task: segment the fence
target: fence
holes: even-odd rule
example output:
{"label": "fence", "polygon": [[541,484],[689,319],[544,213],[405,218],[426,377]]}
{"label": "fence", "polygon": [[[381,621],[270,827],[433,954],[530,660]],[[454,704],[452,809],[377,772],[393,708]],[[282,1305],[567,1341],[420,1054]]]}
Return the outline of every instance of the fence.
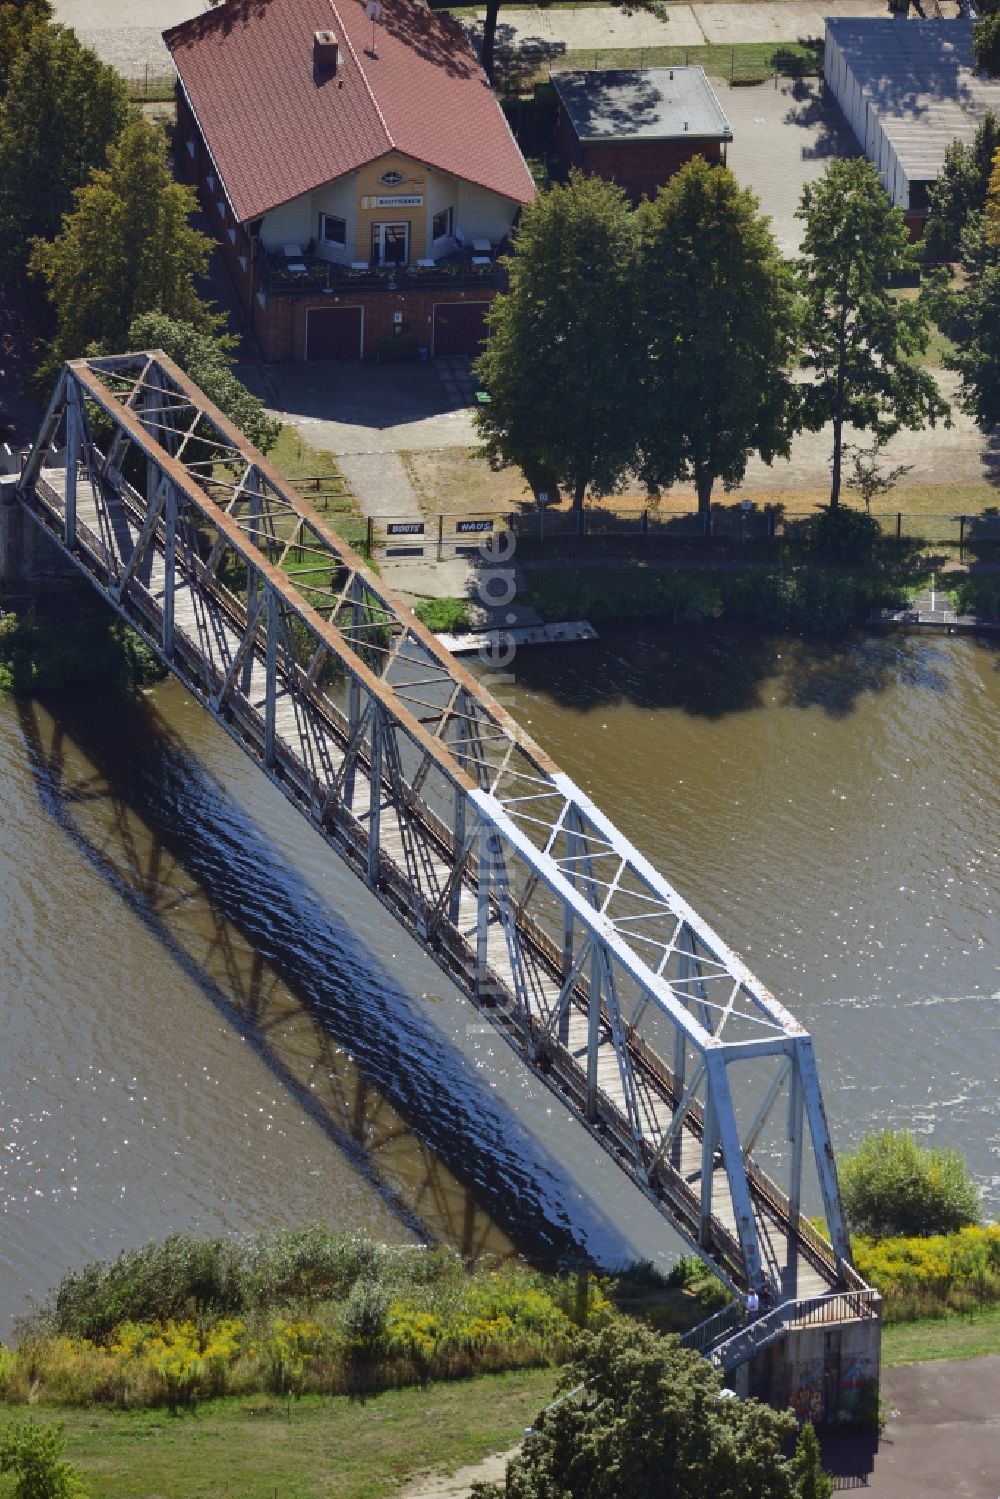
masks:
{"label": "fence", "polygon": [[174,97],[176,79],[174,73],[161,73],[151,72],[147,63],[142,74],[125,78],[125,82],[132,99],[155,99],[169,101]]}
{"label": "fence", "polygon": [[[787,541],[807,541],[818,512],[791,512],[776,504],[744,509],[739,506],[714,506],[709,517],[697,512],[663,512],[652,506],[641,510],[618,510],[604,503],[579,510],[534,508],[508,516],[505,524],[516,536],[547,541],[597,537],[630,537],[638,540],[674,538],[747,542],[778,538]],[[884,536],[915,542],[962,547],[1000,543],[1000,514],[927,514],[915,512],[871,512]]]}

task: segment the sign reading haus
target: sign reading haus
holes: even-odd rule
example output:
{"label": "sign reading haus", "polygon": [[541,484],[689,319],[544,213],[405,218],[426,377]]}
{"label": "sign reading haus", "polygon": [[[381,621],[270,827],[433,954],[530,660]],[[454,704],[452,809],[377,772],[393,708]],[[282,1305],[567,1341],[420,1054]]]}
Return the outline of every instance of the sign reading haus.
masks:
{"label": "sign reading haus", "polygon": [[523,206],[534,198],[532,178],[459,23],[408,0],[381,8],[375,47],[364,0],[269,0],[266,5],[218,7],[164,33],[177,70],[179,161],[196,184],[246,314],[268,360],[373,358],[390,339],[402,350],[422,346],[436,354],[474,353],[482,340],[488,306],[504,279],[497,259]]}

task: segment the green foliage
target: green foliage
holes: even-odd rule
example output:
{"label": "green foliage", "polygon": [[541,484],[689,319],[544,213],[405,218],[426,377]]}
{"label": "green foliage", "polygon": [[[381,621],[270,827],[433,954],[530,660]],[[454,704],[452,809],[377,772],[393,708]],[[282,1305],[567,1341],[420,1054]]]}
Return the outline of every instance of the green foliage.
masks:
{"label": "green foliage", "polygon": [[31,1419],[13,1425],[0,1432],[0,1474],[12,1474],[15,1480],[11,1499],[85,1499],[89,1491],[76,1471],[61,1455],[64,1444],[61,1427],[55,1426],[40,1426]]}
{"label": "green foliage", "polygon": [[[177,319],[162,311],[143,312],[131,322],[124,340],[130,349],[159,349],[174,361],[256,447],[266,454],[274,445],[281,429],[281,423],[267,414],[263,404],[232,372],[234,361],[230,338]],[[102,352],[112,352],[105,341]]]}
{"label": "green foliage", "polygon": [[822,1468],[820,1449],[813,1425],[806,1422],[799,1435],[792,1466],[794,1470],[796,1499],[830,1499],[834,1491],[834,1483]]}
{"label": "green foliage", "polygon": [[884,441],[901,427],[916,429],[948,417],[949,409],[931,375],[916,361],[928,344],[926,304],[919,300],[898,301],[888,291],[892,279],[916,272],[917,255],[910,243],[901,210],[890,204],[874,166],[864,158],[832,160],[822,179],[805,187],[797,215],[805,224],[798,276],[803,301],[801,366],[813,376],[802,392],[805,425],[814,430],[833,423],[831,506],[839,504],[844,423],[873,432]]}
{"label": "green foliage", "polygon": [[877,520],[868,514],[839,506],[835,508],[824,508],[816,515],[809,533],[809,550],[822,559],[837,563],[870,563],[875,557],[881,538],[881,529]]}
{"label": "green foliage", "polygon": [[604,1281],[542,1275],[517,1262],[470,1271],[449,1251],[385,1246],[331,1233],[316,1224],[305,1230],[238,1240],[197,1240],[179,1236],[68,1276],[11,1349],[0,1348],[0,1399],[13,1404],[30,1398],[73,1406],[99,1402],[126,1406],[167,1405],[174,1409],[225,1393],[374,1391],[425,1379],[555,1363],[564,1357],[579,1325],[600,1326],[612,1312]]}
{"label": "green foliage", "polygon": [[1000,1302],[1000,1224],[967,1226],[949,1234],[882,1237],[853,1236],[852,1247],[856,1266],[865,1280],[879,1290],[885,1299],[885,1320],[892,1322],[944,1315],[950,1311],[968,1312],[974,1308]]}
{"label": "green foliage", "polygon": [[934,314],[940,326],[956,346],[943,362],[960,375],[959,405],[985,431],[991,431],[1000,420],[1000,153],[996,153],[997,164],[989,177],[984,209],[969,213],[961,238],[962,279],[950,285],[937,284],[933,293]]}
{"label": "green foliage", "polygon": [[683,1288],[693,1295],[707,1313],[726,1304],[730,1299],[730,1294],[722,1283],[699,1256],[683,1256],[674,1267],[666,1280],[669,1285]]}
{"label": "green foliage", "polygon": [[921,245],[921,256],[926,261],[952,261],[958,258],[962,233],[971,214],[984,209],[994,155],[1000,143],[1000,122],[992,111],[987,111],[978,127],[972,144],[956,140],[947,147],[943,167],[929,191],[927,219]]}
{"label": "green foliage", "polygon": [[582,616],[596,623],[604,620],[658,617],[677,623],[701,623],[716,617],[737,618],[777,629],[825,634],[837,634],[861,624],[873,606],[898,606],[904,602],[902,586],[874,573],[831,572],[819,567],[801,566],[792,571],[758,568],[739,573],[685,572],[675,569],[611,572],[603,574],[592,568],[549,569],[531,576],[531,600],[547,622]]}
{"label": "green foliage", "polygon": [[36,27],[45,25],[51,21],[52,11],[50,0],[0,0],[0,102],[6,94],[11,70],[20,53],[24,50],[31,34]]}
{"label": "green foliage", "polygon": [[1000,618],[1000,575],[993,573],[971,573],[960,577],[949,586],[956,612],[976,615],[991,619]]}
{"label": "green foliage", "polygon": [[29,269],[44,280],[58,324],[49,355],[50,365],[79,356],[93,343],[120,348],[127,342],[129,326],[140,314],[156,311],[201,330],[218,331],[222,320],[208,311],[195,290],[194,278],[206,273],[212,240],[187,222],[197,206],[195,190],[172,181],[162,129],[139,117],[125,127],[116,145],[108,151],[108,168],[95,170],[86,185],[75,192],[75,209],[64,218],[61,232],[52,243],[35,239]]}
{"label": "green foliage", "polygon": [[[0,272],[7,284],[23,282],[32,236],[50,241],[58,232],[62,216],[72,209],[74,192],[86,183],[91,171],[105,166],[109,151],[132,114],[124,82],[112,68],[103,63],[69,31],[57,26],[37,25],[30,29],[10,65],[9,88],[0,108]],[[11,6],[0,7],[0,23]]]}
{"label": "green foliage", "polygon": [[[508,1466],[505,1486],[475,1486],[473,1493],[488,1499],[604,1499],[626,1494],[631,1499],[706,1499],[794,1499],[793,1467],[782,1454],[782,1442],[794,1428],[793,1418],[752,1401],[719,1398],[721,1378],[708,1362],[671,1339],[617,1319],[596,1334],[582,1334],[559,1384],[567,1396],[543,1410],[521,1452]],[[580,1394],[568,1394],[583,1384]]]}
{"label": "green foliage", "polygon": [[490,393],[490,403],[477,409],[476,420],[487,457],[495,468],[518,465],[535,491],[560,485],[581,505],[588,488],[607,494],[619,484],[634,458],[634,381],[631,361],[635,347],[636,227],[621,189],[601,179],[573,173],[568,184],[540,194],[524,214],[517,236],[517,254],[509,261],[510,291],[494,300],[490,318],[491,336],[474,369]]}
{"label": "green foliage", "polygon": [[436,633],[466,633],[471,627],[468,600],[463,598],[446,597],[422,599],[414,606],[414,612],[419,620],[430,630]]}
{"label": "green foliage", "polygon": [[795,347],[795,301],[788,271],[754,193],[740,187],[731,171],[695,157],[638,210],[640,245],[638,282],[645,366],[641,372],[641,471],[646,482],[657,486],[693,480],[702,513],[708,512],[715,482],[730,488],[742,481],[750,455],[758,452],[765,462],[787,455],[796,420],[796,389],[788,374]]}
{"label": "green foliage", "polygon": [[882,1129],[865,1137],[856,1153],[840,1157],[839,1168],[841,1190],[845,1213],[852,1231],[878,1238],[895,1235],[935,1235],[949,1233],[980,1220],[979,1191],[960,1154],[953,1150],[920,1147],[910,1132]]}
{"label": "green foliage", "polygon": [[102,686],[131,693],[164,677],[165,669],[140,638],[88,593],[73,593],[69,604],[40,616],[33,610],[22,614],[0,613],[0,696],[25,697],[75,686]]}
{"label": "green foliage", "polygon": [[977,7],[979,18],[973,26],[973,50],[978,70],[994,76],[1000,75],[1000,3],[996,0],[979,0]]}

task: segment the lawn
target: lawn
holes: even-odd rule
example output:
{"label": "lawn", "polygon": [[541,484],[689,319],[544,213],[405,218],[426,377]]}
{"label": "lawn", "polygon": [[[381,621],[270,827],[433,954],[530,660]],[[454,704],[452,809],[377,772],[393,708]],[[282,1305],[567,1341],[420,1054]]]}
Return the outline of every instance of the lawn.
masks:
{"label": "lawn", "polygon": [[[630,48],[567,50],[552,61],[560,69],[588,69],[662,67],[700,65],[710,77],[745,83],[764,81],[776,73],[798,76],[817,76],[823,71],[823,41],[812,42],[788,41],[782,43],[754,42],[689,46],[667,45]],[[549,63],[537,72],[535,82],[548,78]]]}
{"label": "lawn", "polygon": [[987,1354],[1000,1354],[1000,1306],[991,1306],[967,1315],[957,1315],[885,1326],[882,1335],[882,1362],[885,1367],[935,1360],[971,1358]]}
{"label": "lawn", "polygon": [[329,527],[353,547],[360,545],[366,538],[366,524],[355,499],[338,467],[335,456],[329,452],[309,446],[292,426],[283,423],[276,443],[267,455],[270,461],[318,511]]}
{"label": "lawn", "polygon": [[[516,1445],[526,1426],[551,1397],[557,1379],[554,1370],[532,1370],[385,1393],[366,1401],[311,1396],[289,1402],[261,1396],[213,1402],[173,1418],[163,1410],[120,1413],[103,1411],[34,1409],[31,1414],[41,1422],[61,1422],[65,1428],[67,1457],[80,1468],[91,1488],[92,1499],[320,1499],[382,1499],[410,1476],[425,1469],[455,1469]],[[24,1413],[7,1411],[16,1420]]]}
{"label": "lawn", "polygon": [[[494,472],[474,448],[455,448],[432,451],[414,450],[400,454],[425,514],[505,515],[531,502],[531,493],[519,470],[511,468]],[[880,513],[946,518],[962,514],[973,515],[1000,503],[1000,490],[987,483],[906,483],[904,479],[877,507]],[[663,492],[654,508],[645,492],[626,493],[587,503],[597,508],[633,515],[649,507],[651,515],[688,514],[697,508],[694,489],[680,485]],[[783,504],[789,515],[809,513],[828,503],[829,489],[764,489],[749,485],[728,495],[720,489],[717,499],[724,504],[733,504],[746,497],[758,504]],[[856,503],[849,489],[844,496],[848,505]],[[940,534],[950,536],[955,527],[948,524]]]}

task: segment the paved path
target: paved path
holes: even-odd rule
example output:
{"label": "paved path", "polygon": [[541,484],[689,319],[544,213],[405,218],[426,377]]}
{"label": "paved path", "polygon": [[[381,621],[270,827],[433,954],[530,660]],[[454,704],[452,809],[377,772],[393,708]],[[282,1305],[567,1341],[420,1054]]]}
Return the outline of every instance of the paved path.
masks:
{"label": "paved path", "polygon": [[53,8],[55,20],[74,29],[81,40],[126,77],[142,79],[147,69],[150,75],[172,74],[172,61],[160,35],[162,31],[185,20],[207,8],[206,0],[54,0]]}

